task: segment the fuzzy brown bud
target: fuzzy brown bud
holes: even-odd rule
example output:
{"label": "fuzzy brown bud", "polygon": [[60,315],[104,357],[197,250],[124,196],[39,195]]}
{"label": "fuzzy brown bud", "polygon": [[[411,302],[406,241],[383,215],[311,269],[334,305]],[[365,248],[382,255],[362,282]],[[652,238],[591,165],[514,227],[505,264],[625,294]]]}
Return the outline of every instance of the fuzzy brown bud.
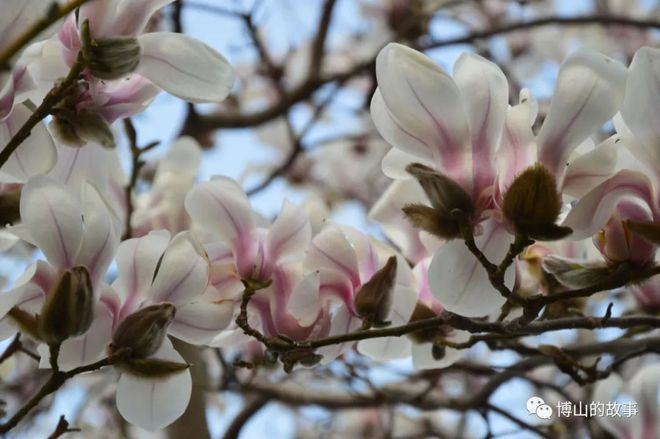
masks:
{"label": "fuzzy brown bud", "polygon": [[[458,183],[427,166],[414,162],[406,167],[407,172],[416,178],[431,203],[432,209],[426,206],[415,204],[404,207],[404,212],[413,225],[423,229],[439,237],[448,239],[458,237],[461,230],[462,222],[469,222],[473,217],[475,208],[470,196]],[[460,212],[461,216],[457,217],[454,212]]]}
{"label": "fuzzy brown bud", "polygon": [[113,335],[110,351],[115,352],[121,349],[126,349],[130,350],[129,354],[126,358],[135,359],[139,359],[148,357],[155,353],[160,347],[166,335],[168,326],[172,321],[175,315],[175,306],[169,303],[160,303],[162,304],[151,305],[141,309],[126,317],[118,326]]}
{"label": "fuzzy brown bud", "polygon": [[504,216],[515,228],[516,232],[536,240],[547,241],[564,238],[572,232],[570,228],[559,226],[555,224],[561,209],[561,198],[557,190],[555,177],[541,164],[537,164],[528,168],[517,176],[504,195],[502,211]]}
{"label": "fuzzy brown bud", "polygon": [[416,228],[426,231],[441,238],[450,239],[459,236],[460,232],[460,228],[458,222],[453,217],[445,217],[438,215],[437,210],[428,206],[420,204],[410,204],[403,207],[402,209],[409,222]]}
{"label": "fuzzy brown bud", "polygon": [[134,71],[140,62],[141,54],[141,47],[137,39],[132,37],[123,37],[91,39],[89,25],[86,20],[81,27],[82,50],[83,58],[85,65],[95,78],[107,80],[113,80],[118,79]]}
{"label": "fuzzy brown bud", "polygon": [[76,266],[64,272],[47,296],[38,318],[38,331],[41,339],[50,344],[58,344],[69,338],[84,334],[89,328],[93,320],[94,302],[93,286],[90,275],[86,267],[82,266]]}
{"label": "fuzzy brown bud", "polygon": [[372,276],[370,280],[363,284],[359,291],[356,294],[354,301],[355,307],[358,315],[364,319],[367,327],[372,325],[379,326],[385,326],[389,324],[386,320],[391,310],[392,296],[396,277],[397,265],[397,260],[396,256],[391,256],[387,261],[385,265]]}
{"label": "fuzzy brown bud", "polygon": [[152,378],[156,379],[163,378],[182,372],[188,369],[190,365],[186,363],[181,363],[154,358],[131,358],[129,357],[117,363],[117,367],[126,372],[132,375],[144,378]]}
{"label": "fuzzy brown bud", "polygon": [[51,130],[53,134],[60,142],[70,146],[81,147],[90,142],[97,143],[106,148],[110,148],[114,147],[116,142],[114,134],[109,124],[100,114],[84,109],[70,109],[59,106],[53,110],[53,118],[50,124]]}
{"label": "fuzzy brown bud", "polygon": [[[430,329],[424,329],[409,333],[408,335],[410,339],[417,343],[423,343],[432,341],[439,335],[440,331],[436,328],[432,328]],[[409,320],[410,323],[431,318],[436,317],[436,313],[428,306],[421,302],[417,302],[414,310]]]}

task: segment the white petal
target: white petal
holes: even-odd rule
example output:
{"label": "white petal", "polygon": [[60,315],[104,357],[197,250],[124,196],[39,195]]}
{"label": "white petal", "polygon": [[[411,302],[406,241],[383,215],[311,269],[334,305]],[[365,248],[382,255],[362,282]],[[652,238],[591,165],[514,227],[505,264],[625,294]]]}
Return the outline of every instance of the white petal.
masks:
{"label": "white petal", "polygon": [[354,286],[360,285],[361,281],[359,272],[357,256],[355,250],[351,245],[342,231],[336,225],[327,227],[313,239],[306,258],[305,263],[306,271],[321,270],[325,269],[332,270],[341,273],[349,279]]}
{"label": "white petal", "polygon": [[562,176],[565,165],[571,152],[584,140],[598,131],[602,125],[616,113],[622,101],[625,84],[626,69],[622,64],[597,53],[586,50],[579,50],[571,55],[562,63],[548,114],[538,136],[539,152],[539,160],[555,175]]}
{"label": "white petal", "polygon": [[113,321],[112,316],[107,308],[103,304],[99,303],[95,308],[94,319],[92,325],[86,334],[75,338],[69,339],[64,341],[61,347],[58,362],[62,370],[69,370],[76,367],[91,363],[99,359],[112,337],[112,329]]}
{"label": "white petal", "polygon": [[390,361],[403,358],[410,356],[412,342],[405,336],[399,337],[384,337],[362,340],[358,343],[357,348],[360,353],[367,356],[376,361]]}
{"label": "white petal", "polygon": [[173,2],[175,0],[148,0],[134,1],[126,0],[121,2],[116,11],[116,17],[113,21],[112,26],[112,34],[115,36],[133,36],[137,35],[143,31],[152,15],[161,8]]}
{"label": "white petal", "polygon": [[520,98],[520,103],[508,110],[501,145],[496,154],[498,169],[498,188],[501,193],[505,192],[517,175],[536,162],[537,158],[537,148],[532,128],[536,114],[537,105],[535,99],[523,89]]}
{"label": "white petal", "polygon": [[[444,244],[433,257],[428,274],[431,291],[440,304],[448,311],[467,317],[480,317],[485,316],[501,308],[506,300],[491,284],[487,272],[461,240],[453,240]],[[512,240],[511,235],[500,225],[493,220],[483,223],[484,233],[475,239],[477,245],[481,250],[493,263],[498,264],[504,257]],[[509,267],[505,276],[505,285],[512,288],[515,275],[514,267]]]}
{"label": "white petal", "polygon": [[75,263],[84,265],[90,270],[94,284],[103,277],[114,256],[120,240],[121,226],[118,219],[95,188],[88,184],[84,186],[83,197],[84,234],[80,250]]}
{"label": "white petal", "polygon": [[[420,370],[429,369],[438,369],[448,367],[464,357],[468,350],[466,349],[455,349],[447,347],[446,346],[444,355],[439,361],[432,357],[432,343],[413,343],[412,348],[413,364],[415,368]],[[455,335],[450,338],[451,341],[456,342],[465,342],[469,337],[469,333],[462,331],[455,331]]]}
{"label": "white petal", "polygon": [[69,268],[74,264],[82,239],[83,224],[80,204],[77,197],[73,196],[67,188],[45,176],[38,176],[31,179],[24,185],[20,202],[20,212],[23,223],[28,230],[30,235],[46,256],[50,263],[60,268]]}
{"label": "white petal", "polygon": [[660,417],[659,413],[660,405],[659,393],[660,387],[660,368],[657,363],[648,363],[641,368],[632,378],[629,384],[630,393],[632,394],[638,404],[639,413],[636,417],[636,422],[633,423],[633,437],[646,438],[657,437]]}
{"label": "white petal", "polygon": [[[427,153],[438,161],[448,173],[462,160],[469,137],[469,130],[460,93],[454,81],[434,62],[424,54],[396,43],[390,43],[379,53],[376,63],[376,71],[380,93],[383,101],[397,129],[404,132],[409,137],[417,138],[420,143],[426,145]],[[396,143],[395,146],[405,151],[416,153],[404,144]],[[379,132],[381,127],[377,122]]]}
{"label": "white petal", "polygon": [[576,240],[584,239],[593,235],[603,228],[613,213],[618,203],[627,197],[636,198],[650,206],[654,206],[655,194],[652,184],[644,174],[628,170],[622,170],[595,188],[579,200],[571,210],[562,225],[572,228],[573,232],[570,238]]}
{"label": "white petal", "polygon": [[304,209],[285,200],[282,206],[282,210],[270,229],[267,238],[267,254],[270,261],[277,262],[281,262],[302,259],[303,253],[308,246],[311,239],[311,227],[307,216]]}
{"label": "white petal", "polygon": [[621,117],[636,139],[636,143],[626,144],[641,162],[650,160],[649,164],[660,172],[660,124],[660,49],[648,47],[642,47],[635,54],[629,68],[625,91],[625,96],[621,110]]}
{"label": "white petal", "polygon": [[294,316],[300,325],[305,327],[310,325],[316,321],[321,305],[319,297],[320,279],[320,275],[319,271],[314,271],[303,278],[294,288],[288,302],[287,309],[292,316]]}
{"label": "white petal", "polygon": [[95,0],[84,5],[80,8],[78,20],[82,24],[85,20],[89,20],[89,24],[91,36],[95,38],[108,37],[112,37],[112,25],[114,24],[117,9],[122,0]]}
{"label": "white petal", "polygon": [[185,207],[192,219],[210,233],[224,241],[225,243],[235,245],[240,241],[251,240],[250,236],[255,227],[253,215],[249,200],[240,186],[233,180],[223,177],[217,177],[210,181],[199,184],[190,191],[185,201]]}
{"label": "white petal", "polygon": [[[57,156],[54,142],[43,122],[39,122],[32,130],[29,136],[14,152],[0,170],[0,182],[24,182],[33,176],[47,173],[55,164]],[[4,147],[28,119],[32,112],[23,104],[17,104],[8,118],[0,123],[0,144]]]}
{"label": "white petal", "polygon": [[584,196],[585,194],[612,175],[616,167],[618,156],[617,149],[618,137],[612,136],[590,152],[579,157],[568,164],[561,192],[577,198]]}
{"label": "white petal", "polygon": [[[175,421],[183,414],[189,402],[192,388],[191,373],[187,370],[163,379],[148,379],[135,377],[125,373],[122,374],[117,385],[116,396],[117,407],[122,417],[132,424],[150,431],[155,431],[163,428]],[[173,349],[169,340],[165,340],[161,349],[156,353],[155,357],[176,362],[184,362],[183,358]]]}
{"label": "white petal", "polygon": [[473,174],[477,193],[492,184],[495,174],[494,151],[499,144],[507,114],[508,102],[508,83],[504,74],[496,64],[478,55],[466,52],[460,56],[454,67],[454,76],[456,84],[461,92],[470,129],[472,142],[472,158]]}
{"label": "white petal", "polygon": [[139,40],[142,47],[142,56],[137,72],[144,76],[171,94],[191,102],[219,102],[225,99],[231,90],[234,79],[232,69],[227,60],[213,49],[197,39],[181,34],[165,32],[159,32],[140,35]]}
{"label": "white petal", "polygon": [[163,230],[158,231],[153,231],[144,237],[131,239],[122,242],[117,251],[116,259],[118,270],[118,277],[113,286],[124,302],[128,297],[134,296],[140,292],[144,292],[148,289],[152,282],[157,264],[169,244],[170,236],[169,232]]}
{"label": "white petal", "polygon": [[397,148],[391,148],[382,159],[381,165],[384,174],[392,179],[401,180],[411,179],[412,177],[406,170],[406,166],[411,163],[420,163],[434,168],[435,164],[431,159],[407,153]]}
{"label": "white petal", "polygon": [[[360,323],[359,319],[355,318],[345,306],[340,306],[334,313],[332,317],[330,330],[327,336],[331,336],[350,333],[354,331],[358,328]],[[347,343],[341,343],[320,348],[316,352],[324,357],[323,358],[320,364],[328,364],[339,356],[353,344],[351,341]]]}
{"label": "white petal", "polygon": [[200,296],[204,293],[208,284],[208,262],[200,253],[192,239],[189,232],[182,232],[174,238],[165,251],[152,284],[147,295],[153,303],[168,302],[178,305],[188,303]]}
{"label": "white petal", "polygon": [[186,342],[197,345],[205,345],[211,342],[214,338],[231,323],[234,305],[230,300],[218,303],[208,302],[196,302],[177,307],[175,318],[167,330],[169,334]]}

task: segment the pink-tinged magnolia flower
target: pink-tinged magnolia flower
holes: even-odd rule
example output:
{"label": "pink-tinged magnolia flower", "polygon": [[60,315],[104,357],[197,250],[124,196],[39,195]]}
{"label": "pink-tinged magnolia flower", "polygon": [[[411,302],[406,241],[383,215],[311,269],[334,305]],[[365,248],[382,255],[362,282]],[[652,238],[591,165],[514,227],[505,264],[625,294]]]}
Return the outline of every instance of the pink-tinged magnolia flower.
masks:
{"label": "pink-tinged magnolia flower", "polygon": [[154,178],[149,191],[138,195],[135,200],[135,208],[132,218],[132,228],[134,236],[142,236],[151,230],[162,229],[175,233],[188,229],[190,225],[190,218],[185,210],[184,203],[186,195],[192,187],[197,176],[202,156],[201,148],[192,137],[183,137],[176,140],[170,147],[166,155],[158,162]]}
{"label": "pink-tinged magnolia flower", "polygon": [[[227,326],[231,318],[232,307],[215,298],[215,291],[208,289],[208,262],[201,248],[194,241],[188,232],[182,232],[170,240],[169,232],[162,230],[151,232],[142,238],[128,239],[119,246],[116,257],[118,276],[101,300],[112,316],[112,328],[105,336],[105,347],[110,341],[112,334],[126,318],[150,305],[169,303],[175,306],[175,314],[166,331],[169,335],[193,344],[204,345]],[[134,424],[149,430],[161,429],[175,420],[182,414],[187,406],[191,391],[190,371],[186,370],[163,377],[148,378],[125,372],[121,374],[117,387],[117,407],[124,418]],[[152,357],[178,363],[185,363],[166,337],[162,345]]]}
{"label": "pink-tinged magnolia flower", "polygon": [[[48,172],[54,165],[57,157],[54,143],[44,124],[39,122],[33,129],[30,135],[2,167],[0,171],[0,182],[18,182],[23,183],[31,176]],[[0,72],[0,149],[6,145],[31,115],[32,111],[22,102],[27,92],[35,86],[24,64],[18,62],[12,70]],[[6,2],[3,6],[3,11],[0,18],[0,33],[2,37],[0,44],[0,51],[4,50],[22,34],[27,26],[33,22],[34,18],[45,12],[46,8],[50,6],[49,2],[41,0],[28,0],[20,2]]]}
{"label": "pink-tinged magnolia flower", "polygon": [[[350,227],[341,227],[330,224],[314,237],[308,250],[304,265],[307,272],[315,270],[320,274],[319,295],[328,306],[332,317],[328,336],[344,334],[358,330],[361,320],[355,305],[355,297],[360,290],[386,263],[389,257],[397,256],[396,272],[391,294],[391,306],[385,320],[394,325],[401,325],[408,322],[416,305],[418,295],[412,273],[407,263],[401,255],[396,255],[392,249]],[[375,359],[384,360],[393,355],[391,349],[399,343],[388,338],[383,345],[375,341],[365,352]],[[328,362],[343,353],[353,343],[343,343],[319,349],[318,353],[324,355],[324,362]]]}
{"label": "pink-tinged magnolia flower", "polygon": [[[312,269],[309,273],[303,272],[301,263],[311,239],[311,229],[308,218],[303,209],[285,201],[279,216],[269,227],[260,227],[246,195],[237,183],[226,177],[215,177],[210,181],[199,184],[189,192],[184,204],[194,224],[208,237],[205,247],[211,263],[211,284],[220,298],[238,304],[244,289],[242,281],[249,280],[267,283],[271,281],[271,285],[257,291],[250,302],[248,319],[251,325],[258,328],[268,336],[283,335],[295,340],[303,340],[311,336],[318,336],[327,330],[327,316],[319,301],[319,273]],[[245,338],[236,326],[232,326],[213,343],[217,345],[233,344]]]}
{"label": "pink-tinged magnolia flower", "polygon": [[96,0],[82,6],[77,17],[70,15],[57,36],[63,48],[63,53],[70,63],[75,60],[75,56],[81,48],[80,26],[85,20],[89,20],[91,38],[100,41],[113,38],[137,38],[139,45],[139,62],[135,69],[135,73],[146,78],[163,89],[174,95],[191,102],[218,102],[223,100],[231,90],[233,79],[232,69],[224,57],[199,40],[182,34],[166,32],[143,33],[152,14],[174,0],[151,0],[136,2],[128,0]]}
{"label": "pink-tinged magnolia flower", "polygon": [[604,416],[596,418],[600,425],[617,438],[626,439],[654,439],[660,435],[660,402],[659,398],[660,382],[660,368],[656,363],[645,365],[635,373],[629,381],[625,381],[621,376],[614,374],[596,384],[592,400],[605,403],[617,401],[617,397],[625,397],[621,404],[630,403],[638,412],[632,416]]}
{"label": "pink-tinged magnolia flower", "polygon": [[[11,229],[25,240],[37,246],[44,254],[46,261],[40,260],[30,266],[22,276],[15,288],[0,297],[0,316],[5,317],[2,321],[2,336],[9,336],[13,327],[6,314],[14,306],[31,313],[37,313],[64,271],[79,265],[85,266],[90,274],[95,300],[101,295],[103,277],[111,262],[120,239],[120,226],[117,218],[94,187],[87,185],[77,191],[72,190],[46,176],[35,176],[23,186],[20,207],[22,225]],[[110,323],[101,306],[97,303],[94,322],[87,334],[67,340],[63,343],[60,355],[63,367],[95,357],[101,352],[103,345],[91,341],[95,332]]]}
{"label": "pink-tinged magnolia flower", "polygon": [[[467,353],[467,349],[457,349],[445,347],[440,355],[434,358],[433,339],[428,337],[419,340],[413,336],[412,340],[407,337],[388,337],[364,340],[358,343],[359,352],[376,360],[385,361],[412,357],[413,365],[416,369],[437,369],[447,367],[459,360]],[[413,290],[418,293],[418,302],[433,314],[438,315],[443,311],[442,305],[432,296],[428,281],[428,267],[431,261],[428,257],[416,265],[413,270],[414,280]],[[464,331],[444,327],[437,330],[437,336],[452,342],[458,343],[467,341],[470,334]],[[398,321],[397,324],[404,324],[408,321]],[[419,316],[427,318],[432,315]],[[408,318],[412,317],[412,312]]]}
{"label": "pink-tinged magnolia flower", "polygon": [[660,176],[660,151],[657,146],[660,142],[660,135],[658,131],[660,90],[660,50],[645,47],[637,50],[629,69],[621,112],[614,119],[615,126],[624,144],[640,162],[641,167],[651,168],[648,175],[635,171],[624,169],[597,186],[574,206],[564,223],[574,229],[574,239],[582,239],[595,234],[593,241],[609,262],[631,261],[642,265],[655,259],[656,247],[631,231],[624,221],[629,220],[637,222],[660,222],[660,208],[658,204],[658,188]]}
{"label": "pink-tinged magnolia flower", "polygon": [[[410,178],[405,171],[406,164],[416,162],[429,166],[457,182],[470,197],[474,206],[473,223],[477,245],[490,260],[498,261],[503,258],[511,241],[512,226],[505,221],[501,210],[504,193],[519,173],[540,162],[556,180],[557,192],[580,196],[611,174],[615,164],[613,140],[574,160],[571,155],[578,145],[594,134],[618,109],[623,93],[625,67],[607,57],[583,50],[575,52],[561,66],[554,95],[547,117],[537,136],[533,134],[531,126],[536,118],[536,105],[527,91],[523,91],[519,105],[508,109],[508,84],[502,71],[493,63],[477,55],[465,53],[456,62],[453,79],[426,56],[405,46],[390,43],[378,55],[376,70],[379,85],[372,99],[371,112],[378,131],[394,147],[383,160],[383,171],[392,178]],[[506,301],[490,284],[487,273],[461,241],[453,240],[443,245],[434,256],[429,271],[431,290],[446,310],[467,316],[483,316],[496,310]],[[505,275],[505,284],[511,287],[515,278],[512,267]]]}

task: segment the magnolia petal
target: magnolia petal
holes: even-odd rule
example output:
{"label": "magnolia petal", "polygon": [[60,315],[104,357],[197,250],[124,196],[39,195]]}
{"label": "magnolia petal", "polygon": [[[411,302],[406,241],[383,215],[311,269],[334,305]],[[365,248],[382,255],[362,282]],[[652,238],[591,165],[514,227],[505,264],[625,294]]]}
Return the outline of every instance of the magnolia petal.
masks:
{"label": "magnolia petal", "polygon": [[227,244],[235,245],[251,240],[250,236],[255,227],[252,209],[245,193],[235,181],[225,177],[217,177],[210,181],[199,184],[190,191],[185,200],[185,206],[192,220]]}
{"label": "magnolia petal", "polygon": [[[57,154],[54,142],[43,122],[39,122],[31,131],[29,136],[16,150],[9,158],[0,171],[0,182],[18,182],[23,183],[33,176],[46,173],[56,164]],[[23,104],[16,104],[10,117],[0,123],[0,145],[6,145],[33,113]]]}
{"label": "magnolia petal", "polygon": [[660,405],[660,398],[659,394],[660,386],[660,368],[657,363],[649,363],[644,366],[634,375],[629,384],[630,393],[633,395],[638,404],[639,414],[632,426],[632,437],[639,438],[651,438],[656,437],[660,431],[660,417],[659,413]]}
{"label": "magnolia petal", "polygon": [[427,256],[426,250],[420,239],[419,230],[414,228],[401,211],[406,204],[422,204],[429,205],[428,199],[415,179],[398,180],[391,183],[372,207],[369,213],[369,219],[378,222],[381,226],[385,235],[394,243],[406,258],[416,262]]}
{"label": "magnolia petal", "polygon": [[[401,176],[398,178],[411,178],[404,175],[405,167],[409,160],[416,162],[421,161],[435,164],[434,158],[430,144],[424,139],[409,131],[398,121],[386,105],[381,93],[380,87],[378,87],[373,94],[370,106],[371,116],[375,126],[382,137],[398,151],[395,156],[388,158],[387,166],[388,170],[387,175],[395,179],[394,175]],[[396,159],[402,159],[402,163],[396,163]],[[386,168],[386,164],[384,162],[383,167],[384,173]]]}
{"label": "magnolia petal", "polygon": [[361,281],[356,252],[347,239],[344,233],[336,226],[333,225],[326,228],[313,239],[304,264],[307,271],[318,270],[332,270],[341,273],[356,287],[361,284]]}
{"label": "magnolia petal", "polygon": [[118,272],[118,279],[112,284],[124,303],[134,300],[140,292],[144,292],[151,286],[158,262],[168,246],[170,239],[170,232],[163,230],[149,232],[145,237],[130,239],[122,242],[119,246],[116,257]]}
{"label": "magnolia petal", "polygon": [[101,303],[98,303],[95,308],[94,320],[87,333],[78,337],[66,340],[62,344],[57,362],[62,370],[68,370],[97,361],[104,351],[112,336],[112,331],[113,319],[109,309]]}
{"label": "magnolia petal", "polygon": [[580,143],[599,130],[602,125],[616,113],[623,99],[626,75],[626,69],[622,64],[600,54],[583,49],[575,52],[562,63],[548,114],[538,136],[539,152],[539,160],[561,181],[566,163],[570,154]]}
{"label": "magnolia petal", "polygon": [[413,178],[406,170],[407,166],[412,163],[422,163],[430,167],[434,167],[434,162],[431,160],[422,158],[412,154],[407,153],[396,148],[392,148],[384,156],[381,163],[381,167],[384,174],[390,178],[397,180],[404,180]]}
{"label": "magnolia petal", "polygon": [[496,64],[478,55],[466,52],[459,57],[454,67],[454,78],[465,104],[465,109],[471,134],[472,146],[472,172],[475,183],[474,191],[477,195],[485,188],[491,185],[495,175],[493,156],[496,148],[499,144],[507,114],[509,89],[507,80],[504,74]]}
{"label": "magnolia petal", "polygon": [[[392,310],[387,320],[392,322],[393,325],[401,325],[406,323],[409,321],[416,306],[418,298],[418,291],[412,288],[399,285],[397,285],[393,291],[392,302]],[[406,262],[400,259],[399,264]]]}
{"label": "magnolia petal", "polygon": [[636,138],[636,142],[629,142],[624,138],[626,145],[640,161],[645,162],[660,172],[660,126],[660,49],[648,47],[642,47],[635,54],[629,68],[625,91],[625,96],[621,109],[621,117],[630,131]]}
{"label": "magnolia petal", "polygon": [[116,11],[116,16],[112,24],[112,34],[115,36],[135,36],[141,33],[154,13],[163,7],[173,2],[175,0],[142,0],[140,1],[122,1]]}
{"label": "magnolia petal", "polygon": [[320,271],[314,271],[303,278],[293,289],[288,301],[287,308],[288,312],[296,319],[299,325],[305,327],[309,326],[316,321],[321,308],[320,295]]}
{"label": "magnolia petal", "polygon": [[579,240],[584,239],[593,235],[603,228],[613,213],[618,203],[626,198],[638,198],[649,206],[654,206],[655,192],[650,180],[643,174],[635,171],[623,170],[599,185],[579,200],[569,213],[562,225],[570,227],[573,231],[570,239]]}
{"label": "magnolia petal", "polygon": [[[330,337],[336,335],[351,333],[359,328],[360,322],[345,306],[341,306],[334,311],[331,320],[331,324],[329,332],[327,336]],[[320,348],[315,352],[323,356],[321,363],[324,365],[329,363],[335,359],[348,349],[354,343],[350,342],[346,342]]]}
{"label": "magnolia petal", "polygon": [[410,356],[412,342],[408,338],[401,336],[403,337],[385,337],[362,340],[357,344],[357,349],[361,354],[365,355],[374,360],[379,361],[390,361],[405,358]]}
{"label": "magnolia petal", "polygon": [[[438,369],[445,368],[453,364],[463,358],[467,352],[467,349],[456,349],[448,347],[445,347],[444,355],[441,359],[437,360],[432,356],[432,343],[412,343],[412,351],[413,365],[417,370],[434,369]],[[459,334],[465,334],[452,337],[450,341],[457,342],[465,342],[470,335],[462,331],[455,331]]]}
{"label": "magnolia petal", "polygon": [[584,196],[585,194],[612,175],[617,165],[618,154],[617,149],[618,137],[612,136],[590,152],[583,155],[572,161],[568,164],[561,192],[565,193],[576,198]]}
{"label": "magnolia petal", "polygon": [[[116,396],[117,407],[122,417],[132,424],[150,431],[155,431],[163,428],[175,421],[183,414],[189,402],[192,389],[192,382],[189,369],[165,378],[155,379],[148,379],[136,377],[126,373],[122,373],[117,385]],[[153,357],[174,362],[185,363],[183,359],[173,348],[170,341],[165,339],[161,348]]]}
{"label": "magnolia petal", "polygon": [[282,206],[281,212],[271,227],[267,236],[267,257],[274,262],[281,262],[290,261],[302,258],[303,253],[308,246],[311,239],[311,228],[309,220],[303,208],[295,205],[285,200]]}
{"label": "magnolia petal", "polygon": [[[454,81],[438,65],[425,55],[415,50],[396,43],[390,43],[380,51],[376,61],[376,73],[380,92],[383,101],[390,114],[392,122],[409,137],[417,138],[419,143],[426,145],[426,157],[431,156],[449,173],[462,159],[469,137],[469,129],[460,93]],[[404,144],[393,145],[412,154],[416,152]]]}
{"label": "magnolia petal", "polygon": [[[615,401],[624,386],[622,378],[617,374],[614,373],[605,379],[599,381],[595,383],[592,399],[594,401]],[[616,437],[626,437],[630,432],[630,424],[626,418],[612,416],[612,417],[605,416],[601,417],[597,417],[599,424]]]}
{"label": "magnolia petal", "polygon": [[157,272],[147,295],[153,303],[168,302],[175,304],[186,303],[204,294],[208,283],[208,261],[200,254],[200,250],[192,240],[189,232],[181,232],[172,241],[164,252]]}
{"label": "magnolia petal", "polygon": [[23,187],[20,203],[20,213],[24,224],[33,240],[43,252],[50,263],[60,268],[70,268],[75,262],[77,253],[81,244],[83,227],[80,202],[73,196],[67,188],[45,176],[36,176],[28,181]]}
{"label": "magnolia petal", "polygon": [[537,103],[531,95],[528,90],[522,90],[520,96],[520,103],[509,109],[506,119],[501,145],[497,152],[496,157],[499,172],[497,177],[499,193],[505,193],[517,175],[534,164],[537,160],[537,150],[535,138],[532,130],[532,126],[536,117]]}
{"label": "magnolia petal", "polygon": [[182,34],[165,32],[143,34],[138,38],[142,48],[142,55],[140,63],[137,68],[137,72],[168,92],[187,101],[199,103],[206,102],[219,102],[225,99],[231,90],[234,79],[232,68],[225,58],[209,46],[194,38]]}
{"label": "magnolia petal", "polygon": [[120,240],[121,226],[118,219],[95,188],[90,185],[85,185],[83,192],[83,201],[84,233],[80,250],[76,259],[76,265],[85,265],[90,272],[94,284],[102,279],[113,258]]}
{"label": "magnolia petal", "polygon": [[87,20],[89,21],[90,33],[93,38],[112,37],[112,28],[116,18],[116,12],[122,0],[96,0],[87,3],[80,7],[78,19],[79,24]]}
{"label": "magnolia petal", "polygon": [[[429,268],[429,285],[434,296],[446,310],[467,317],[480,317],[485,316],[501,308],[506,300],[491,284],[487,273],[485,269],[468,249],[463,241],[453,240],[444,244],[434,256]],[[484,230],[483,234],[475,239],[477,245],[489,260],[499,263],[504,257],[512,240],[511,236],[501,225],[491,220],[483,224]],[[513,267],[509,267],[505,275],[505,283],[510,289],[513,285],[515,274]]]}
{"label": "magnolia petal", "polygon": [[196,345],[207,345],[223,330],[231,323],[233,314],[234,304],[230,301],[224,301],[219,303],[207,302],[196,302],[177,307],[175,318],[168,328],[169,334],[188,343]]}

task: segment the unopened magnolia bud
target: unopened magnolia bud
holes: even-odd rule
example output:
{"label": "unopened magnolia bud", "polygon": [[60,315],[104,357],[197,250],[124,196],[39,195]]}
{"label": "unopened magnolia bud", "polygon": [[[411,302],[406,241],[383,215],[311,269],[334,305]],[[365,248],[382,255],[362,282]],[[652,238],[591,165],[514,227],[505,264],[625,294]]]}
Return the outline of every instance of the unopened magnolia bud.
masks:
{"label": "unopened magnolia bud", "polygon": [[[406,170],[416,178],[432,205],[432,209],[422,205],[415,204],[404,207],[404,212],[413,225],[437,236],[446,239],[459,237],[462,225],[461,221],[469,222],[474,214],[475,209],[470,195],[456,182],[427,166],[417,163],[407,165]],[[456,216],[454,212],[460,212],[461,218]]]}
{"label": "unopened magnolia bud", "polygon": [[438,214],[437,210],[428,206],[420,204],[410,204],[403,207],[402,209],[408,220],[414,227],[425,231],[441,238],[448,239],[458,237],[460,233],[460,228],[458,222],[452,217],[444,217]]}
{"label": "unopened magnolia bud", "polygon": [[161,303],[163,304],[151,305],[141,309],[128,316],[122,321],[114,332],[110,348],[111,352],[115,352],[121,349],[129,349],[130,352],[127,358],[134,359],[146,358],[155,353],[160,347],[166,335],[168,326],[172,321],[175,315],[175,306],[169,303]]}
{"label": "unopened magnolia bud", "polygon": [[406,168],[407,172],[416,178],[429,199],[433,207],[443,213],[449,213],[454,210],[458,210],[470,216],[474,213],[474,206],[470,196],[458,183],[429,167],[418,163],[411,163]]}
{"label": "unopened magnolia bud", "polygon": [[82,266],[76,266],[64,272],[47,296],[38,318],[38,330],[41,339],[50,344],[58,344],[69,338],[84,334],[90,328],[93,318],[94,302],[93,287],[90,275],[86,267]]}
{"label": "unopened magnolia bud", "polygon": [[557,240],[565,237],[572,232],[570,228],[559,226],[555,224],[561,209],[561,200],[560,195],[557,191],[556,181],[553,175],[541,164],[537,164],[528,168],[517,176],[504,195],[502,210],[504,217],[515,227],[516,232],[527,236],[533,239],[544,241]]}
{"label": "unopened magnolia bud", "polygon": [[360,289],[356,294],[354,302],[357,313],[361,317],[367,322],[376,326],[383,326],[390,323],[385,321],[388,316],[391,309],[392,296],[395,282],[397,267],[397,260],[396,256],[391,256],[387,261],[384,267],[377,271]]}
{"label": "unopened magnolia bud", "polygon": [[115,146],[115,138],[112,129],[108,123],[100,114],[84,109],[77,109],[55,108],[53,111],[53,118],[50,124],[51,130],[54,136],[62,143],[71,146],[81,147],[90,142],[97,143],[106,148],[111,148]]}
{"label": "unopened magnolia bud", "polygon": [[[431,318],[436,317],[436,313],[428,306],[421,302],[417,302],[415,308],[409,321],[411,323],[421,320],[425,320]],[[416,331],[408,334],[409,338],[418,343],[425,343],[434,340],[439,334],[439,330],[435,327],[430,329],[425,329]]]}
{"label": "unopened magnolia bud", "polygon": [[181,363],[164,360],[156,358],[131,358],[129,357],[117,363],[117,367],[128,373],[139,377],[156,379],[163,378],[182,372],[188,369],[190,365],[186,363]]}
{"label": "unopened magnolia bud", "polygon": [[122,37],[112,38],[92,39],[89,34],[89,25],[86,20],[81,27],[82,50],[83,58],[85,65],[95,78],[107,80],[113,80],[118,79],[134,71],[140,62],[141,54],[141,48],[137,39],[132,37]]}

